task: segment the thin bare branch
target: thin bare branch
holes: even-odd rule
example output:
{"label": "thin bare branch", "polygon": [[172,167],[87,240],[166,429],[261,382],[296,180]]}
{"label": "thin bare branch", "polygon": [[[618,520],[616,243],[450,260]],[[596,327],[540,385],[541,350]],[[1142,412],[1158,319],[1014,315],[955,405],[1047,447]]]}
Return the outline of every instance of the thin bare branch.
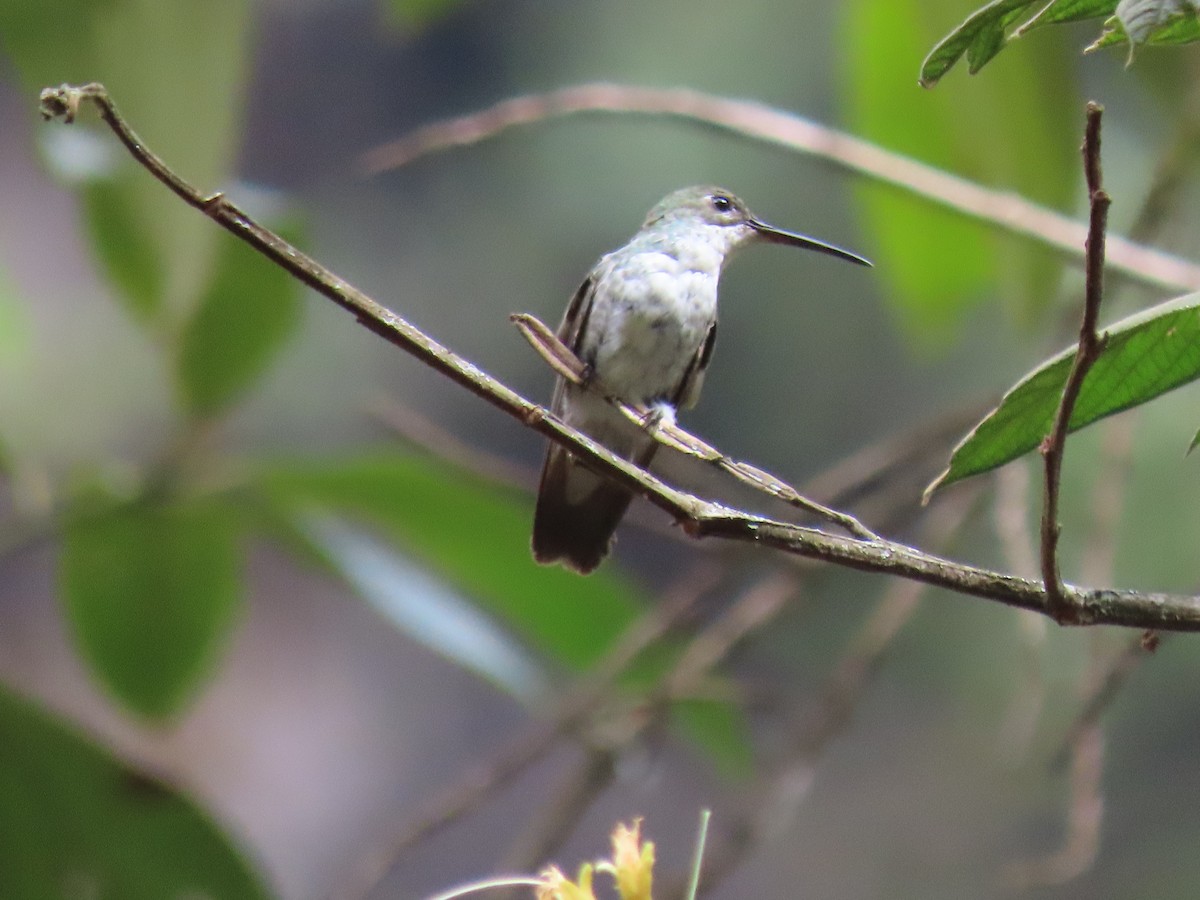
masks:
{"label": "thin bare branch", "polygon": [[[42,107],[45,117],[72,119],[83,100],[90,101],[135,159],[183,200],[309,286],[353,314],[366,327],[539,434],[569,449],[583,465],[640,495],[673,516],[694,538],[715,537],[753,544],[854,569],[892,575],[1046,614],[1075,625],[1105,624],[1176,631],[1200,631],[1200,596],[1061,586],[1058,597],[1051,599],[1044,584],[944,559],[894,541],[847,538],[737,510],[678,489],[616,455],[437,342],[410,323],[373,300],[258,223],[221,195],[203,195],[172,171],[146,147],[121,118],[103,86],[95,83],[81,87],[60,86],[42,92]],[[1064,605],[1071,609],[1069,620],[1060,618]]]}
{"label": "thin bare branch", "polygon": [[[686,89],[662,89],[604,83],[590,83],[508,99],[480,111],[427,125],[367,153],[363,158],[364,169],[373,174],[403,166],[424,155],[450,148],[478,143],[509,128],[580,113],[642,114],[677,119],[706,126],[822,158],[849,171],[893,186],[973,219],[1046,245],[1069,257],[1080,258],[1088,226],[1008,191],[992,189],[799,116],[752,101],[725,98]],[[1118,237],[1109,237],[1109,267],[1127,277],[1171,292],[1200,290],[1200,265]]]}
{"label": "thin bare branch", "polygon": [[570,349],[566,347],[548,327],[532,314],[516,313],[510,315],[510,320],[530,345],[557,374],[576,386],[584,386],[586,367]]}
{"label": "thin bare branch", "polygon": [[[540,870],[558,851],[570,837],[581,819],[614,779],[618,753],[610,748],[587,748],[583,757],[567,775],[563,782],[543,792],[545,800],[542,809],[530,815],[506,852],[502,869],[514,871]],[[516,892],[507,892],[503,897],[511,898],[524,897]],[[501,894],[494,900],[502,900]]]}
{"label": "thin bare branch", "polygon": [[1106,661],[1095,664],[1095,670],[1087,683],[1079,714],[1067,730],[1057,751],[1051,758],[1051,765],[1055,767],[1065,764],[1074,748],[1088,730],[1098,725],[1102,714],[1112,706],[1114,700],[1143,662],[1149,658],[1169,636],[1144,633],[1130,640],[1121,650],[1110,655]]}
{"label": "thin bare branch", "polygon": [[565,785],[549,793],[550,800],[506,857],[504,867],[515,870],[530,869],[543,862],[566,840],[578,819],[588,812],[591,804],[611,781],[619,754],[653,727],[664,722],[672,701],[708,696],[705,689],[715,669],[727,659],[736,646],[774,619],[797,593],[799,581],[794,572],[772,572],[741,594],[718,619],[712,622],[695,635],[668,673],[643,697],[635,698],[635,706],[621,722],[609,723],[604,734],[610,738],[603,746],[588,746],[584,760],[567,776]]}
{"label": "thin bare branch", "polygon": [[401,441],[420,451],[435,457],[498,486],[532,493],[537,483],[537,471],[465,441],[437,422],[429,418],[413,407],[404,405],[393,398],[384,396],[372,403],[369,408],[370,413]]}
{"label": "thin bare branch", "polygon": [[1079,734],[1072,747],[1072,763],[1070,779],[1070,795],[1064,839],[1061,847],[1044,856],[1016,863],[1008,867],[1005,880],[1010,888],[1023,892],[1036,888],[1065,883],[1088,871],[1094,863],[1099,850],[1104,808],[1103,777],[1105,738],[1099,726],[1094,725]]}
{"label": "thin bare branch", "polygon": [[765,577],[742,594],[726,611],[722,616],[697,635],[662,682],[663,694],[676,699],[696,695],[696,685],[728,656],[737,644],[775,618],[798,590],[798,581],[795,572],[776,572]]}
{"label": "thin bare branch", "polygon": [[[919,607],[924,588],[912,582],[894,582],[848,644],[840,660],[827,679],[810,714],[797,723],[786,756],[769,766],[761,786],[735,821],[722,817],[721,837],[715,837],[703,868],[703,886],[709,892],[736,871],[753,851],[772,841],[794,818],[814,782],[816,766],[827,747],[844,732],[894,642]],[[924,533],[935,545],[946,541],[959,530],[974,501],[977,491],[964,490],[940,505],[926,520]],[[665,896],[676,897],[676,892],[668,889]]]}
{"label": "thin bare branch", "polygon": [[721,570],[709,564],[693,567],[668,590],[658,605],[634,622],[611,647],[595,669],[566,690],[548,719],[535,725],[488,760],[477,765],[409,817],[403,828],[381,845],[370,849],[358,862],[353,877],[340,896],[352,900],[367,896],[405,851],[473,811],[551,751],[565,736],[584,730],[592,716],[610,699],[613,683],[643,651],[663,640],[687,618],[695,602],[715,584]]}

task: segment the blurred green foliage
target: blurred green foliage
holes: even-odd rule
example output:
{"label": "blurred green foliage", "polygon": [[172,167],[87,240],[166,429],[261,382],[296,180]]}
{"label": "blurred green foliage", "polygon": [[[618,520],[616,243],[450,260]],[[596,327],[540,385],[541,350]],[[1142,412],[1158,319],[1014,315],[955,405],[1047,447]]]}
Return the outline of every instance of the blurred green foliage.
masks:
{"label": "blurred green foliage", "polygon": [[126,304],[135,321],[153,323],[162,317],[166,300],[166,275],[163,258],[150,238],[151,224],[140,217],[132,202],[131,183],[141,177],[141,173],[126,169],[120,178],[98,179],[86,185],[82,190],[83,211],[89,230],[93,250],[115,288],[115,296]]}
{"label": "blurred green foliage", "polygon": [[462,4],[463,0],[384,0],[383,6],[395,26],[409,32],[425,28]]}
{"label": "blurred green foliage", "polygon": [[[219,245],[209,281],[181,334],[176,375],[184,407],[193,415],[207,418],[223,411],[257,383],[299,324],[302,307],[296,282],[280,267],[265,264],[261,256],[241,241],[226,235]],[[297,247],[302,242],[300,228],[283,226],[275,228],[277,234]]]}
{"label": "blurred green foliage", "polygon": [[[205,441],[239,415],[287,364],[285,350],[303,330],[303,299],[292,281],[120,157],[110,170],[82,178],[78,193],[86,240],[115,301],[170,383],[169,434],[159,455],[137,471],[131,490],[96,492],[109,460],[87,460],[86,476],[54,485],[52,519],[61,542],[58,584],[75,645],[96,681],[129,712],[162,726],[187,709],[220,665],[247,592],[243,560],[255,542],[270,541],[299,566],[317,564],[353,593],[362,582],[311,533],[314,515],[348,521],[477,605],[516,652],[552,674],[587,671],[655,601],[654,587],[610,567],[587,579],[533,564],[528,551],[530,499],[438,460],[389,449],[289,455],[208,446]],[[745,59],[781,12],[758,10],[758,31],[712,37],[710,20],[685,4],[665,5],[651,14],[679,18],[689,79],[775,93],[770,102],[785,103],[805,77],[837,77],[851,130],[896,151],[1064,210],[1079,193],[1075,150],[1081,125],[1075,72],[1062,38],[1027,44],[980,79],[915,91],[916,62],[963,7],[948,0],[854,0],[842,6],[833,64],[799,58],[788,43],[773,44],[761,82],[743,82]],[[161,898],[196,889],[224,898],[264,896],[266,889],[218,829],[186,801],[138,775],[24,702],[0,692],[0,834],[0,896],[57,896],[65,874],[104,896]],[[241,0],[164,4],[141,0],[80,1],[60,6],[53,29],[41,4],[13,1],[0,7],[0,40],[29,91],[66,80],[102,80],[155,153],[204,191],[234,183],[255,40],[254,7]],[[558,125],[534,144],[495,150],[522,173],[495,193],[571,181],[602,194],[588,211],[546,186],[539,205],[475,210],[477,183],[502,176],[467,153],[445,164],[451,175],[423,175],[390,241],[428,251],[437,277],[424,279],[411,258],[398,289],[415,307],[431,283],[469,297],[467,254],[497,292],[504,277],[524,285],[541,268],[554,283],[576,276],[564,248],[592,239],[583,213],[628,209],[629,198],[601,190],[601,167],[628,144],[635,159],[622,189],[632,196],[661,178],[718,168],[723,143],[685,143],[663,125],[588,125],[569,163]],[[951,349],[984,303],[999,302],[1022,326],[1045,325],[1058,289],[1059,265],[1044,248],[1007,238],[882,185],[857,185],[878,279],[911,345]],[[1191,303],[1118,327],[1076,413],[1077,426],[1148,400],[1200,373]],[[953,459],[950,480],[993,467],[1037,445],[1070,357],[1061,355],[1038,367],[995,411],[1001,434],[989,438],[985,422]],[[904,673],[924,692],[1010,691],[1003,666],[982,672],[976,641],[992,624],[974,608],[911,639],[922,669]],[[928,56],[922,78],[934,82],[965,53],[973,72],[996,55],[1036,5],[1040,23],[1129,11],[1133,4],[999,2],[981,9]],[[746,774],[753,766],[752,726],[740,703],[691,697],[672,705],[673,718],[723,772]],[[844,609],[862,599],[859,581],[830,587],[838,622],[805,635],[810,656],[833,655],[851,626]],[[1159,3],[1164,20],[1117,20],[1134,43],[1161,42],[1191,26],[1189,7]],[[379,8],[409,33],[438,24],[458,0],[396,0]],[[621,684],[634,701],[646,696],[678,657],[670,641],[640,659]],[[659,28],[627,35],[649,50],[620,70],[660,75],[678,64],[661,51]],[[598,42],[565,49],[556,69],[520,74],[531,82],[585,73]],[[0,281],[0,366],[15,334],[13,291]],[[525,235],[527,220],[540,223],[541,256],[515,262],[510,241]],[[425,204],[441,188],[459,219],[440,233]],[[473,299],[446,312],[433,298],[421,313],[454,324],[480,312]],[[810,351],[842,362],[843,344],[817,339]],[[1011,632],[987,644],[989,652],[1018,656]],[[775,419],[786,419],[774,383],[763,393]],[[770,180],[782,203],[800,178]],[[288,221],[288,238],[308,243],[312,229]],[[18,471],[19,453],[2,451],[0,473]],[[744,12],[722,5],[703,11],[736,19]],[[526,34],[540,61],[547,35]],[[1079,667],[1065,653],[1051,662],[1064,670]],[[791,11],[804,22],[832,11]],[[735,150],[739,175],[754,167]],[[750,340],[744,359],[763,354]],[[789,632],[787,653],[802,656]],[[364,206],[364,228],[378,227]]]}
{"label": "blurred green foliage", "polygon": [[209,819],[195,804],[171,788],[128,767],[109,752],[10,691],[0,688],[0,834],[0,897],[19,899],[84,896],[144,900],[198,896],[255,900],[272,896],[250,863],[218,825]]}
{"label": "blurred green foliage", "polygon": [[530,511],[529,501],[481,482],[477,477],[427,457],[385,452],[360,457],[301,462],[278,461],[265,465],[254,481],[260,494],[280,515],[296,522],[312,511],[336,513],[374,526],[396,545],[417,556],[537,648],[562,665],[578,670],[594,663],[647,603],[629,579],[609,569],[584,580],[562,569],[538,566],[528,551]]}
{"label": "blurred green foliage", "polygon": [[[1079,104],[1072,75],[1060,43],[1042,42],[983,79],[945,86],[937,92],[914,92],[912,62],[936,36],[939,22],[959,5],[953,0],[857,0],[849,6],[843,26],[841,63],[850,130],[888,148],[985,184],[999,184],[1053,208],[1067,208],[1076,194],[1078,164],[1074,148],[1081,121],[1076,121]],[[877,271],[911,339],[929,348],[946,345],[958,336],[964,318],[974,305],[998,299],[1019,319],[1029,323],[1044,313],[1056,289],[1058,262],[1045,247],[996,235],[995,230],[885,185],[861,184],[855,188],[877,249]],[[1056,83],[1055,91],[1042,88],[1046,80]]]}
{"label": "blurred green foliage", "polygon": [[147,717],[160,718],[178,711],[212,668],[217,649],[223,644],[243,592],[239,539],[231,511],[210,501],[161,503],[152,499],[116,506],[79,517],[66,528],[61,565],[62,596],[79,646],[105,685],[129,708]]}

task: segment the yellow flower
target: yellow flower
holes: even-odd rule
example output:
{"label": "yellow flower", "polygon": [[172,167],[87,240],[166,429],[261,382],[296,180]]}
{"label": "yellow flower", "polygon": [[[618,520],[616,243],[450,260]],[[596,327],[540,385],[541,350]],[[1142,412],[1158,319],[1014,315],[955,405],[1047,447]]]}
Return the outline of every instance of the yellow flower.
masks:
{"label": "yellow flower", "polygon": [[635,819],[631,827],[619,823],[612,834],[613,853],[611,862],[597,863],[597,869],[613,875],[621,900],[651,900],[652,872],[655,859],[655,851],[653,842],[642,842],[640,835],[641,818]]}
{"label": "yellow flower", "polygon": [[592,887],[593,865],[585,864],[580,867],[577,883],[573,883],[555,866],[551,866],[538,875],[543,884],[536,889],[536,900],[596,900]]}

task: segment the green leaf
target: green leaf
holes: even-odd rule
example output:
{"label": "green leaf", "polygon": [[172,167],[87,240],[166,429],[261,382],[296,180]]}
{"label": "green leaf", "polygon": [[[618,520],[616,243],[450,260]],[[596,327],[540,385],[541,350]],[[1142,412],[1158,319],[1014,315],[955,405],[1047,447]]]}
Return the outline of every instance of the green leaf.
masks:
{"label": "green leaf", "polygon": [[152,322],[161,314],[165,300],[166,275],[156,242],[152,239],[150,225],[143,220],[133,203],[130,181],[144,175],[127,170],[122,177],[95,181],[86,185],[82,194],[84,214],[93,249],[109,278],[117,288],[117,297],[139,323]]}
{"label": "green leaf", "polygon": [[732,704],[706,700],[685,700],[674,703],[671,710],[672,718],[681,728],[699,744],[709,750],[720,772],[728,778],[747,778],[753,774],[753,749],[749,736],[749,728],[741,709]]}
{"label": "green leaf", "polygon": [[1105,22],[1104,30],[1098,38],[1084,49],[1084,53],[1091,53],[1103,49],[1128,43],[1127,37],[1119,22],[1114,17]]}
{"label": "green leaf", "polygon": [[[1070,422],[1070,430],[1077,430],[1104,417],[1141,404],[1200,377],[1200,294],[1192,294],[1146,310],[1119,322],[1107,329],[1107,345],[1085,379]],[[1072,346],[1034,369],[1006,394],[999,405],[976,426],[953,451],[949,467],[927,488],[927,495],[942,486],[998,467],[1036,448],[1049,432],[1077,348]]]}
{"label": "green leaf", "polygon": [[[954,213],[925,204],[888,186],[863,184],[854,189],[872,233],[876,271],[888,288],[888,298],[898,310],[909,334],[928,344],[951,336],[957,317],[953,311],[966,298],[976,297],[992,279],[993,266],[985,231]],[[856,0],[849,7],[843,50],[844,82],[849,88],[849,129],[891,149],[944,168],[957,158],[951,111],[944,102],[931,103],[900,76],[925,40],[914,7],[921,0]]]}
{"label": "green leaf", "polygon": [[[1077,107],[1072,98],[1072,77],[1053,45],[1035,47],[1032,53],[983,82],[950,84],[936,94],[919,92],[907,77],[913,56],[928,44],[930,31],[923,27],[936,10],[951,5],[944,0],[854,0],[848,4],[843,53],[849,129],[893,150],[984,183],[1001,185],[1051,206],[1061,207],[1072,201],[1079,178],[1076,153],[1078,125],[1068,126]],[[1010,307],[1023,319],[1032,319],[1031,298],[1044,297],[1061,264],[1049,252],[1028,242],[998,237],[985,226],[884,185],[866,184],[855,187],[873,238],[876,271],[910,338],[926,347],[948,343],[971,305],[986,301],[999,284]],[[996,50],[980,31],[962,45],[981,58]],[[1041,86],[1046,78],[1054,80],[1058,89],[1048,92]]]}
{"label": "green leaf", "polygon": [[306,524],[312,541],[320,547],[326,559],[334,564],[336,572],[393,625],[423,645],[531,706],[545,698],[550,682],[538,659],[506,630],[438,578],[430,569],[416,564],[404,554],[363,530],[326,513],[309,516]]}
{"label": "green leaf", "polygon": [[1200,40],[1200,17],[1197,13],[1198,5],[1190,0],[1146,0],[1131,3],[1124,0],[1118,6],[1116,14],[1105,22],[1105,28],[1100,36],[1085,52],[1128,43],[1130,47],[1129,61],[1132,62],[1134,48],[1141,44],[1162,46],[1184,44]]}
{"label": "green leaf", "polygon": [[[257,476],[261,505],[276,512],[261,515],[271,534],[283,533],[288,544],[340,572],[350,586],[384,611],[390,620],[418,640],[455,659],[464,651],[435,632],[449,621],[466,622],[445,596],[445,585],[469,598],[546,657],[577,671],[592,666],[649,605],[651,599],[611,565],[585,578],[559,567],[538,566],[528,549],[533,507],[529,499],[485,483],[470,474],[433,459],[386,451],[353,459],[324,462],[277,462],[263,468]],[[743,720],[732,703],[691,704],[683,717],[687,732],[711,754],[724,772],[742,771],[750,750]],[[366,583],[381,576],[405,558],[419,561],[445,582],[431,585],[428,574],[408,578],[404,590],[424,591],[429,608],[445,621],[417,624],[410,608],[422,598],[405,597],[409,611],[397,616],[393,587],[382,592]],[[648,691],[669,671],[680,647],[661,644],[643,655],[622,683],[632,692]],[[510,647],[496,657],[508,672],[499,678],[494,664],[482,675],[526,701],[530,693],[522,687],[541,677],[525,663],[513,664]],[[360,541],[343,523],[355,520],[366,523],[391,540],[396,554],[381,558],[379,545]],[[290,532],[275,523],[285,518],[298,523]],[[481,665],[462,663],[479,672]]]}
{"label": "green leaf", "polygon": [[[57,0],[51,9],[39,0],[7,0],[0,4],[0,41],[13,60],[31,98],[45,85],[102,81],[142,138],[169,166],[203,191],[229,183],[241,140],[241,125],[251,51],[254,44],[253,9],[248,0],[210,0],[204,3],[163,3],[152,0]],[[95,188],[103,196],[120,188],[120,198],[84,196],[91,236],[97,241],[96,254],[140,318],[164,305],[172,312],[182,310],[197,293],[210,266],[218,230],[128,159],[121,158],[120,178],[109,187]],[[28,106],[30,120],[36,115],[32,100]],[[94,119],[90,111],[77,127]],[[106,131],[103,140],[116,142]]]}
{"label": "green leaf", "polygon": [[76,516],[66,531],[60,566],[61,583],[72,631],[86,659],[111,692],[134,711],[151,718],[162,718],[178,710],[208,671],[227,632],[241,594],[241,554],[236,524],[229,511],[214,504],[197,502],[164,506],[143,502]]}
{"label": "green leaf", "polygon": [[111,14],[119,0],[57,0],[53,11],[56,21],[72,23],[70,28],[47,28],[47,7],[39,0],[7,0],[0,4],[0,45],[21,79],[26,97],[36,97],[40,88],[59,83],[83,83],[98,78],[91,31],[92,20]]}
{"label": "green leaf", "polygon": [[1163,46],[1187,44],[1200,40],[1200,18],[1194,14],[1182,16],[1167,22],[1160,28],[1151,33],[1147,40],[1147,44]]}
{"label": "green leaf", "polygon": [[385,0],[384,8],[392,25],[408,33],[421,30],[447,15],[455,8],[461,4],[461,0]]}
{"label": "green leaf", "polygon": [[53,898],[82,897],[160,900],[165,898],[208,897],[224,900],[266,900],[269,892],[244,856],[201,809],[171,788],[123,765],[113,755],[25,701],[0,687],[0,835],[0,896],[7,898]]}
{"label": "green leaf", "polygon": [[[214,270],[198,306],[182,333],[177,363],[177,379],[184,402],[194,416],[210,416],[221,412],[252,387],[299,323],[302,307],[298,283],[286,272],[234,237],[226,235],[219,246]],[[280,234],[292,244],[298,243],[297,228],[280,229]]]}
{"label": "green leaf", "polygon": [[1186,20],[1195,25],[1197,12],[1200,7],[1194,0],[1121,0],[1114,14],[1128,39],[1135,44],[1148,42],[1166,26],[1180,20]]}
{"label": "green leaf", "polygon": [[1012,13],[1001,18],[998,27],[994,28],[980,29],[971,40],[967,46],[966,54],[968,59],[969,71],[973,74],[980,69],[998,53],[1005,46],[1005,27],[1008,19],[1012,17]]}
{"label": "green leaf", "polygon": [[[248,0],[209,0],[203,3],[163,3],[152,0],[125,0],[103,4],[108,7],[78,23],[88,34],[93,67],[83,78],[103,82],[140,137],[175,171],[203,191],[215,190],[231,182],[242,139],[242,123],[251,52],[255,41],[253,10]],[[219,233],[212,222],[185,204],[130,160],[122,161],[130,170],[128,202],[143,230],[147,228],[166,279],[166,302],[173,316],[187,309],[210,271]]]}
{"label": "green leaf", "polygon": [[532,559],[529,547],[530,503],[429,458],[382,452],[337,462],[280,462],[262,470],[258,481],[267,501],[304,522],[315,513],[332,513],[381,528],[402,552],[424,563],[551,658],[578,670],[596,662],[615,637],[648,605],[648,598],[611,566],[584,579],[559,567],[540,567]]}
{"label": "green leaf", "polygon": [[4,270],[0,268],[0,370],[26,358],[30,349],[31,326],[25,306],[18,300],[17,291]]}
{"label": "green leaf", "polygon": [[1048,3],[1043,0],[994,0],[976,11],[936,44],[922,63],[919,80],[922,86],[933,87],[966,53],[971,74],[976,73],[1012,40],[1037,26],[1110,16],[1117,6],[1117,0],[1058,0]]}
{"label": "green leaf", "polygon": [[1034,16],[1021,25],[1013,37],[1017,37],[1025,31],[1040,25],[1060,24],[1104,16],[1112,6],[1112,0],[1056,0],[1043,8]]}

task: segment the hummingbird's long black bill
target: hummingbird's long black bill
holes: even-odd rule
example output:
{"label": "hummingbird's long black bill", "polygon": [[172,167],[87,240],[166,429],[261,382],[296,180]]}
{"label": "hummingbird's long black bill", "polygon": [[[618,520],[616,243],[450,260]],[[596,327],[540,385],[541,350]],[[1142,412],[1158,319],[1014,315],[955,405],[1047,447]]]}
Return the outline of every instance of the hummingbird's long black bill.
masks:
{"label": "hummingbird's long black bill", "polygon": [[773,243],[799,247],[823,253],[857,264],[869,267],[873,265],[869,260],[850,251],[803,235],[783,231],[753,218],[749,223],[756,233],[764,239]]}

